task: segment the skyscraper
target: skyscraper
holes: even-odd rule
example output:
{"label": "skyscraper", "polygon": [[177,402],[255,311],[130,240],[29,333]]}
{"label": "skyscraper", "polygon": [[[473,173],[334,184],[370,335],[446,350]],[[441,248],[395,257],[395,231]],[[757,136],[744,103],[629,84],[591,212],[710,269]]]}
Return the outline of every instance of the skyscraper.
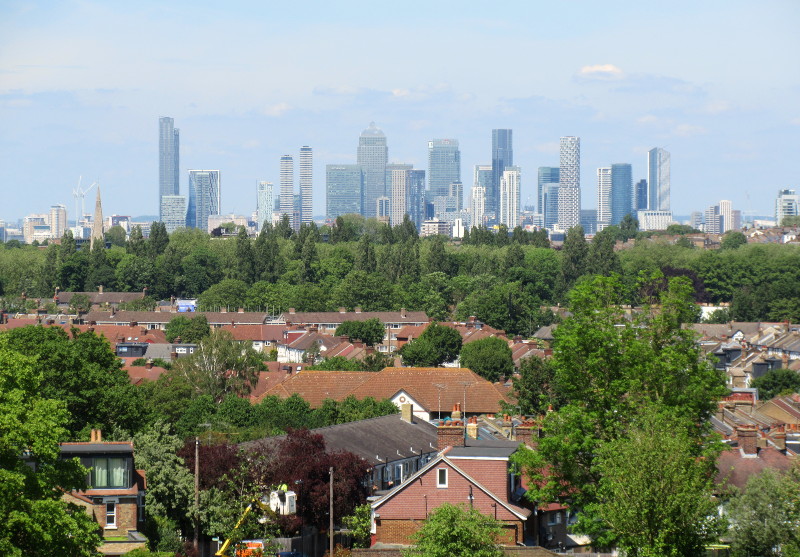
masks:
{"label": "skyscraper", "polygon": [[730,200],[721,200],[719,204],[719,210],[721,217],[721,233],[724,233],[734,229],[733,222],[733,213],[732,204]]}
{"label": "skyscraper", "polygon": [[617,163],[611,165],[611,219],[610,224],[615,225],[619,225],[623,218],[627,215],[633,213],[633,197],[632,168],[630,164],[626,163]]}
{"label": "skyscraper", "polygon": [[171,233],[179,229],[186,227],[187,215],[187,200],[186,196],[176,195],[169,195],[167,196],[162,196],[162,221],[167,232]]}
{"label": "skyscraper", "polygon": [[179,194],[179,177],[180,173],[179,162],[179,130],[174,128],[174,120],[170,117],[161,117],[159,120],[159,219],[162,220],[161,203],[161,196]]}
{"label": "skyscraper", "polygon": [[601,231],[611,224],[612,214],[612,171],[611,167],[602,167],[597,169],[597,230]]}
{"label": "skyscraper", "polygon": [[504,170],[508,167],[513,166],[512,129],[492,129],[492,180],[490,187],[487,191],[486,208],[486,213],[492,215],[496,218],[499,210],[499,199],[501,182]]}
{"label": "skyscraper", "polygon": [[221,193],[220,170],[189,170],[189,196],[186,221],[186,227],[208,231],[208,219],[210,215],[219,215],[221,208]]}
{"label": "skyscraper", "polygon": [[492,173],[492,165],[475,165],[474,168],[472,193],[471,194],[471,209],[472,213],[471,226],[476,227],[486,225],[486,201],[488,193],[491,189]]}
{"label": "skyscraper", "polygon": [[407,205],[407,212],[411,221],[416,225],[419,230],[425,219],[425,170],[419,169],[413,169],[409,171],[409,185]]}
{"label": "skyscraper", "polygon": [[558,216],[558,227],[565,231],[580,224],[581,195],[580,190],[580,138],[572,136],[568,136],[560,138],[560,161],[559,172],[560,184],[558,200],[559,205]]}
{"label": "skyscraper", "polygon": [[648,185],[646,179],[641,179],[636,184],[634,190],[634,212],[641,210],[647,210],[648,206]]}
{"label": "skyscraper", "polygon": [[294,205],[294,172],[293,159],[291,155],[283,155],[280,160],[280,216],[288,215],[290,224],[293,225]]}
{"label": "skyscraper", "polygon": [[719,206],[715,205],[707,208],[705,212],[705,219],[704,232],[711,234],[720,234],[723,232],[722,227],[723,227],[722,216],[720,213]]}
{"label": "skyscraper", "polygon": [[501,178],[498,223],[506,225],[509,231],[519,225],[520,204],[521,172],[519,168],[511,166],[505,169]]}
{"label": "skyscraper", "polygon": [[457,139],[434,139],[428,142],[428,197],[432,199],[437,196],[448,196],[450,184],[461,181],[461,165],[459,143]]}
{"label": "skyscraper", "polygon": [[401,224],[407,211],[410,185],[410,175],[413,165],[407,164],[386,164],[386,181],[388,193],[390,194],[390,225],[395,226]]}
{"label": "skyscraper", "polygon": [[549,183],[544,184],[543,201],[543,213],[544,227],[549,230],[552,231],[557,228],[558,220],[558,200],[560,187],[560,183]]}
{"label": "skyscraper", "polygon": [[670,211],[670,153],[662,148],[653,148],[648,153],[647,163],[648,171],[648,210]]}
{"label": "skyscraper", "polygon": [[301,201],[301,222],[308,225],[312,223],[313,215],[313,156],[312,149],[306,145],[300,148],[299,163],[299,182]]}
{"label": "skyscraper", "polygon": [[388,159],[388,148],[385,134],[372,121],[368,128],[363,131],[359,139],[357,154],[357,164],[364,169],[364,202],[363,206],[364,216],[371,217],[376,216],[377,199],[387,194],[385,179],[386,177],[385,169]]}
{"label": "skyscraper", "polygon": [[50,210],[48,223],[50,227],[50,234],[52,238],[61,238],[67,229],[67,211],[65,206],[61,204],[51,206]]}
{"label": "skyscraper", "polygon": [[787,217],[800,216],[800,195],[797,194],[795,190],[789,189],[780,190],[776,199],[775,210],[775,218],[778,225],[781,226],[784,219]]}
{"label": "skyscraper", "polygon": [[363,214],[364,177],[364,173],[361,165],[344,165],[328,164],[326,168],[326,215],[330,220],[345,214]]}
{"label": "skyscraper", "polygon": [[259,230],[263,228],[265,224],[272,224],[272,216],[274,208],[274,186],[272,182],[264,181],[259,181],[257,187],[257,226]]}
{"label": "skyscraper", "polygon": [[539,167],[538,170],[537,193],[536,210],[540,213],[544,214],[544,188],[545,184],[555,184],[559,183],[559,167]]}

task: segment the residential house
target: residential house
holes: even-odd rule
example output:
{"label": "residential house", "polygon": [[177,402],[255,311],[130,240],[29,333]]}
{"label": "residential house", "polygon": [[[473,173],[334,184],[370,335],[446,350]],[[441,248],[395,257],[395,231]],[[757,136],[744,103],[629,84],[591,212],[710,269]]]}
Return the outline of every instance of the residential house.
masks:
{"label": "residential house", "polygon": [[107,542],[100,552],[108,555],[120,555],[138,547],[144,547],[146,540],[139,532],[144,520],[144,498],[146,486],[144,471],[135,469],[133,442],[103,442],[100,430],[92,430],[90,442],[62,443],[60,447],[61,457],[65,459],[78,458],[83,466],[91,469],[87,481],[89,488],[83,491],[75,491],[65,494],[65,499],[83,506],[89,515],[96,520],[104,538],[115,538],[122,543],[116,544]]}
{"label": "residential house", "polygon": [[91,305],[91,309],[110,308],[117,308],[120,304],[143,300],[146,294],[145,292],[115,292],[105,291],[101,285],[96,292],[66,292],[56,291],[53,300],[61,310],[67,310],[74,296],[78,295],[87,296]]}

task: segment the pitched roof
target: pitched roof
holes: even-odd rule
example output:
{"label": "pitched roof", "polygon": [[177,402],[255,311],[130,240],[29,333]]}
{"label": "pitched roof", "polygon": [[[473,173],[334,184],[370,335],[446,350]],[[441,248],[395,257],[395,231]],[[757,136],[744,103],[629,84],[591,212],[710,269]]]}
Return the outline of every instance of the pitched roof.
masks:
{"label": "pitched roof", "polygon": [[363,321],[374,318],[378,319],[383,323],[425,323],[429,321],[427,314],[422,311],[396,312],[388,311],[381,311],[377,312],[284,312],[282,316],[286,323],[300,324],[331,323],[341,323],[345,321]]}
{"label": "pitched roof", "polygon": [[144,299],[145,295],[144,292],[117,292],[105,291],[103,292],[94,291],[90,292],[58,292],[54,298],[54,301],[59,304],[69,304],[72,299],[75,295],[83,295],[87,296],[92,304],[121,303]]}
{"label": "pitched roof", "polygon": [[268,317],[268,313],[256,312],[201,312],[179,313],[156,311],[119,311],[115,312],[103,311],[91,311],[82,319],[86,322],[90,322],[114,324],[122,324],[134,322],[141,323],[154,323],[165,324],[179,316],[191,318],[200,315],[204,315],[210,325],[241,324],[264,324]]}
{"label": "pitched roof", "polygon": [[220,328],[229,332],[235,340],[244,341],[265,341],[276,342],[284,339],[284,331],[288,329],[286,325],[245,324],[233,324],[227,323]]}
{"label": "pitched roof", "polygon": [[[349,451],[366,460],[373,466],[393,460],[436,451],[437,437],[436,426],[418,419],[411,423],[404,421],[399,413],[310,430],[315,434],[323,435],[327,451]],[[246,449],[264,445],[273,446],[287,437],[283,435],[241,444]]]}
{"label": "pitched roof", "polygon": [[792,460],[774,447],[759,448],[757,457],[744,456],[741,450],[737,448],[722,451],[717,462],[718,474],[715,480],[717,484],[732,485],[743,490],[750,476],[758,474],[767,469],[771,469],[775,471],[785,471],[790,469],[793,464]]}
{"label": "pitched roof", "polygon": [[320,407],[325,399],[332,399],[340,401],[346,398],[356,387],[376,374],[371,372],[322,371],[305,370],[294,375],[290,378],[267,390],[257,401],[258,402],[267,396],[275,395],[285,399],[296,393],[309,403],[312,408]]}
{"label": "pitched roof", "polygon": [[466,368],[429,368],[387,367],[364,382],[351,392],[359,399],[369,396],[379,400],[392,397],[401,390],[406,392],[422,405],[428,411],[439,409],[448,411],[458,402],[463,403],[466,396],[466,407],[461,410],[476,413],[495,413],[500,411],[499,400],[511,401],[494,385]]}

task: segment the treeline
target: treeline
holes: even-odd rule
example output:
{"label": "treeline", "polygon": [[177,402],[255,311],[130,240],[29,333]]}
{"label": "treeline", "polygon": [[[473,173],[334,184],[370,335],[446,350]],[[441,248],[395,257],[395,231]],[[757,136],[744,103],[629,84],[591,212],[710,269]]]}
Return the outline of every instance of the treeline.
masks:
{"label": "treeline", "polygon": [[[504,234],[474,228],[459,244],[440,237],[420,238],[410,221],[394,227],[356,216],[340,217],[332,227],[303,226],[295,233],[285,221],[275,226],[266,226],[254,240],[242,230],[234,237],[213,237],[199,230],[180,230],[168,236],[162,224],[154,223],[148,240],[135,228],[123,246],[77,249],[69,231],[60,244],[41,248],[28,246],[0,247],[0,305],[12,311],[37,305],[33,298],[49,300],[57,287],[65,291],[91,291],[102,285],[106,290],[145,291],[148,299],[127,309],[153,308],[156,300],[178,297],[199,297],[201,309],[239,308],[277,313],[294,307],[297,311],[334,311],[340,307],[368,310],[422,310],[435,320],[465,319],[471,315],[512,334],[528,335],[554,318],[540,307],[563,304],[570,289],[585,276],[619,274],[629,289],[628,302],[637,303],[636,283],[641,272],[661,271],[667,276],[686,276],[693,282],[696,302],[731,303],[730,310],[714,316],[719,320],[800,320],[800,252],[791,245],[742,245],[743,236],[738,232],[725,239],[721,250],[698,250],[684,236],[675,244],[640,234],[635,246],[616,253],[615,242],[638,236],[632,226],[608,228],[587,242],[580,228],[570,229],[560,250],[551,249],[543,233],[517,229]],[[675,232],[692,232],[684,227]]]}

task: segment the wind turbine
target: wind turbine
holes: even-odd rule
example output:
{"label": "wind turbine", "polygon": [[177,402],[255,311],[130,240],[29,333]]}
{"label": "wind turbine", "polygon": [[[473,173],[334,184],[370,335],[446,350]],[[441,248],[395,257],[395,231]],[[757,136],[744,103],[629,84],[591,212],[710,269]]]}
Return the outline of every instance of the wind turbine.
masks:
{"label": "wind turbine", "polygon": [[75,225],[76,233],[78,229],[80,220],[82,219],[85,213],[85,196],[93,187],[97,185],[97,182],[93,182],[87,189],[83,190],[81,188],[82,176],[79,176],[78,186],[72,190],[73,197],[75,198],[76,210]]}

